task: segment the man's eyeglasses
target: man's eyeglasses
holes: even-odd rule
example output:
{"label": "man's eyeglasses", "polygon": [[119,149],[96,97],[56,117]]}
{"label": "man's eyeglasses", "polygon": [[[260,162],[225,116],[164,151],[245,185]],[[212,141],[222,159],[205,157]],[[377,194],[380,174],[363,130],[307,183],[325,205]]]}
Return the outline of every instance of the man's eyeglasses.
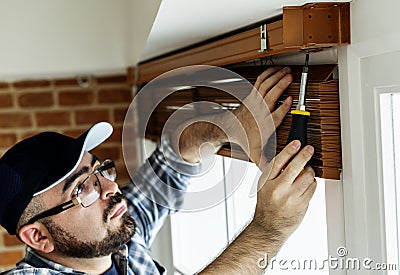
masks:
{"label": "man's eyeglasses", "polygon": [[35,216],[29,220],[27,224],[31,224],[43,218],[58,214],[68,209],[80,204],[85,208],[90,206],[96,202],[99,198],[102,192],[101,186],[99,181],[98,174],[112,181],[115,180],[117,175],[114,162],[111,160],[107,159],[98,166],[82,183],[77,185],[74,189],[71,196],[71,200],[55,207],[47,210]]}

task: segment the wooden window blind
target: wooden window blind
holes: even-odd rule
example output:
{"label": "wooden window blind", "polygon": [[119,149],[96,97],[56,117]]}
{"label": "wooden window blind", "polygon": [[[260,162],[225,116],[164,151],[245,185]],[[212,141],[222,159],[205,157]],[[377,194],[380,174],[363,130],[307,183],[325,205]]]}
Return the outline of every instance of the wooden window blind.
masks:
{"label": "wooden window blind", "polygon": [[[306,107],[311,113],[308,130],[308,143],[315,147],[315,153],[310,163],[316,171],[316,176],[331,179],[339,179],[342,166],[341,155],[341,143],[339,99],[339,89],[338,80],[333,78],[337,65],[310,65],[306,101]],[[195,116],[214,113],[227,109],[236,109],[240,104],[240,99],[244,98],[250,91],[245,89],[240,89],[241,83],[228,83],[226,85],[236,85],[237,98],[223,91],[207,87],[188,87],[171,94],[161,101],[154,110],[150,110],[151,115],[148,120],[140,117],[150,112],[146,109],[148,101],[155,101],[164,96],[165,91],[160,88],[147,91],[143,98],[146,102],[139,104],[139,126],[144,130],[146,138],[158,141],[166,122],[176,110],[179,110],[179,119],[174,119],[167,129],[173,129],[181,122]],[[280,101],[289,96],[294,98],[293,109],[298,98],[301,73],[301,66],[291,66],[294,80],[285,92]],[[237,66],[230,69],[241,75],[254,85],[256,78],[265,68],[261,66]],[[276,132],[277,153],[285,146],[291,123],[291,117],[290,112]],[[247,156],[235,145],[227,145],[220,150],[219,154],[247,160]],[[205,105],[207,106],[194,104],[201,101],[212,102],[216,104]]]}

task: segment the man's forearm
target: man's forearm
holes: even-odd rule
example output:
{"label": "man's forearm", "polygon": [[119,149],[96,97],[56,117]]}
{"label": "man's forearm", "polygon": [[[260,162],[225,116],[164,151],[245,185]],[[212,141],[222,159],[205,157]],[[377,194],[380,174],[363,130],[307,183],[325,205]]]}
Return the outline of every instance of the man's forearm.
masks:
{"label": "man's forearm", "polygon": [[262,226],[253,221],[226,249],[223,253],[201,272],[200,274],[262,274],[268,263],[264,261],[267,261],[275,256],[282,244],[286,241],[286,237],[273,229],[269,230],[265,230]]}

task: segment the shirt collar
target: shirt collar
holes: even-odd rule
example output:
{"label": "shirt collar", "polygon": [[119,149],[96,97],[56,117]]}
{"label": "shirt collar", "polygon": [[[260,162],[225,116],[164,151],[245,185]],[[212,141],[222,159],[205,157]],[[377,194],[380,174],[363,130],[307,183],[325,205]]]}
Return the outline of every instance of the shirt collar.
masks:
{"label": "shirt collar", "polygon": [[[71,273],[77,273],[86,274],[83,272],[77,271],[71,268],[66,267],[62,265],[45,258],[41,256],[32,249],[31,247],[27,246],[26,249],[26,254],[24,258],[20,263],[27,263],[32,266],[40,268],[48,268],[62,272]],[[119,259],[126,259],[128,254],[128,249],[126,245],[123,245],[119,251],[113,255],[114,260],[116,260],[115,264],[118,266],[119,262]]]}

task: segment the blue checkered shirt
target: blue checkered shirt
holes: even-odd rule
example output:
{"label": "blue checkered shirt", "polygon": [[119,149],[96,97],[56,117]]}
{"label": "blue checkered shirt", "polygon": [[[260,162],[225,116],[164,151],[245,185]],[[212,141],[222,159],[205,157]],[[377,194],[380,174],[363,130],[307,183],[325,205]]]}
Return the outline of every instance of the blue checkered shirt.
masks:
{"label": "blue checkered shirt", "polygon": [[[165,269],[152,259],[149,249],[157,233],[162,226],[168,215],[177,211],[183,202],[183,196],[187,186],[190,176],[195,174],[199,171],[200,165],[187,163],[183,161],[174,153],[169,144],[169,138],[163,138],[153,154],[147,160],[138,170],[132,180],[130,185],[121,189],[128,201],[128,207],[137,224],[137,229],[130,242],[122,247],[118,252],[112,255],[113,260],[120,275],[159,274],[166,274]],[[85,274],[83,273],[61,265],[40,256],[36,253],[31,248],[27,247],[24,259],[18,263],[16,267],[5,274],[9,275],[30,274],[28,275],[45,274]]]}

